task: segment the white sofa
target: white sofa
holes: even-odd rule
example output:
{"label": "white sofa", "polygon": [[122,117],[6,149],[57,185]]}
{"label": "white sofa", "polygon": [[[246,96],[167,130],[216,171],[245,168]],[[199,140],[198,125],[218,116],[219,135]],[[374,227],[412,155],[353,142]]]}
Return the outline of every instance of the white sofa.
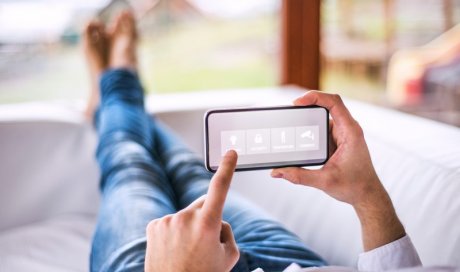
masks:
{"label": "white sofa", "polygon": [[[50,102],[0,106],[0,271],[87,271],[90,242],[98,209],[98,170],[94,158],[96,139],[91,125],[81,117],[81,103]],[[426,265],[460,265],[460,129],[402,113],[346,99],[347,105],[364,130],[374,164],[381,179],[391,196],[400,217]],[[301,237],[309,245],[333,264],[353,266],[362,249],[359,224],[351,207],[334,200],[317,190],[293,185],[283,181],[271,179],[267,171],[236,173],[232,188],[247,196]],[[278,89],[240,90],[170,95],[156,95],[148,98],[147,107],[176,131],[196,151],[202,153],[202,118],[205,109],[217,107],[288,104],[303,91],[292,88]]]}

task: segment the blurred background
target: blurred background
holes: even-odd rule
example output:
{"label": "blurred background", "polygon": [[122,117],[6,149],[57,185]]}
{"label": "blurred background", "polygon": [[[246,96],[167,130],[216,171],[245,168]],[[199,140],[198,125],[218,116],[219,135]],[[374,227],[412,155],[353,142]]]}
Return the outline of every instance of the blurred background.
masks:
{"label": "blurred background", "polygon": [[[42,100],[83,99],[89,94],[89,79],[79,42],[82,29],[88,20],[95,17],[107,23],[119,10],[130,8],[134,10],[142,37],[139,52],[141,78],[148,93],[166,93],[205,90],[253,88],[277,86],[281,84],[293,84],[341,94],[348,97],[408,112],[460,127],[460,0],[296,0],[305,10],[318,9],[318,18],[309,14],[293,14],[295,6],[285,4],[292,0],[248,0],[244,1],[226,0],[38,0],[0,0],[0,104]],[[304,70],[291,63],[315,55],[318,47],[318,65]],[[288,39],[315,45],[296,49]],[[291,16],[297,16],[308,25],[297,29]],[[310,26],[319,28],[319,34],[310,39]],[[300,79],[289,79],[289,72],[300,74]],[[302,76],[313,77],[313,81],[303,81]]]}

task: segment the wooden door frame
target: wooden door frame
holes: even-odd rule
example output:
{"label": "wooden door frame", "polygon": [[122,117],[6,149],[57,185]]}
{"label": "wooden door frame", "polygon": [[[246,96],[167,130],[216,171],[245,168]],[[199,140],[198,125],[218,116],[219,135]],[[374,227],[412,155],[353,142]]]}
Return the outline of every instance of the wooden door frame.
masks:
{"label": "wooden door frame", "polygon": [[320,18],[321,0],[282,0],[281,17],[281,85],[295,85],[310,89],[320,89]]}

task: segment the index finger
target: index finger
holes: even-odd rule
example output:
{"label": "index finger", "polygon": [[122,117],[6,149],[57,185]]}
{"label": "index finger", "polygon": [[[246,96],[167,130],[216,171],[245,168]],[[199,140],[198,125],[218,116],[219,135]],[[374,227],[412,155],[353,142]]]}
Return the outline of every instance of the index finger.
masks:
{"label": "index finger", "polygon": [[218,168],[216,173],[212,179],[209,186],[207,196],[202,209],[203,213],[210,218],[214,220],[220,224],[222,219],[222,215],[225,201],[230,185],[236,165],[237,159],[237,154],[234,150],[229,150],[224,156]]}
{"label": "index finger", "polygon": [[294,105],[298,106],[309,105],[318,105],[324,107],[328,109],[332,117],[337,125],[348,125],[354,122],[354,120],[347,108],[345,106],[342,100],[339,95],[333,94],[322,93],[317,91],[309,91],[304,95],[298,98],[294,101]]}

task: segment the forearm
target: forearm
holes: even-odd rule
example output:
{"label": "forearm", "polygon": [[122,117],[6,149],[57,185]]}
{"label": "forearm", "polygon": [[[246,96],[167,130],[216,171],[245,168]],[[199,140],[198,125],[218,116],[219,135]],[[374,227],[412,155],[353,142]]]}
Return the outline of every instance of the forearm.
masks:
{"label": "forearm", "polygon": [[361,223],[364,251],[369,251],[392,242],[405,236],[405,230],[396,213],[390,198],[383,186],[368,193],[367,200],[353,206]]}

